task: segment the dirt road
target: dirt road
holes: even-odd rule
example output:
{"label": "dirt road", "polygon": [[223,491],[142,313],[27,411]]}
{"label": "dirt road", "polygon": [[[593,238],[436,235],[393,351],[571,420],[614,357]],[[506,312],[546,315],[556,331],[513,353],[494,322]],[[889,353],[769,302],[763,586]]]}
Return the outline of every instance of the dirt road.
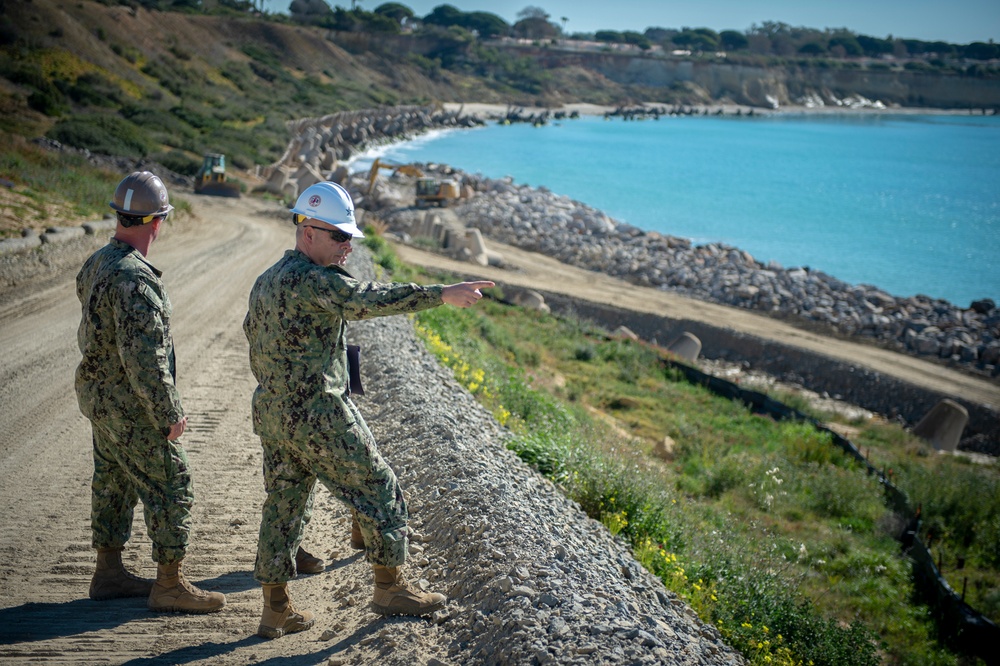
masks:
{"label": "dirt road", "polygon": [[[91,457],[90,428],[76,405],[72,376],[80,355],[75,343],[80,311],[72,282],[79,264],[67,266],[41,289],[23,288],[19,295],[8,294],[0,306],[0,471],[3,481],[0,487],[0,581],[4,590],[0,612],[0,662],[7,664],[42,659],[50,663],[122,663],[174,650],[174,663],[211,659],[224,646],[244,663],[256,661],[242,646],[261,656],[280,654],[252,637],[259,617],[259,588],[251,577],[262,493],[260,449],[249,423],[249,402],[254,383],[247,364],[246,343],[241,327],[248,291],[257,275],[290,245],[289,231],[273,216],[274,206],[244,198],[236,209],[229,200],[192,197],[199,218],[170,225],[149,256],[162,271],[174,305],[179,385],[191,424],[183,440],[192,462],[196,497],[193,544],[184,568],[207,588],[226,590],[230,604],[225,612],[205,617],[155,616],[145,611],[143,599],[96,603],[86,597],[94,560],[89,525]],[[140,509],[126,557],[133,569],[148,577],[155,576]]]}

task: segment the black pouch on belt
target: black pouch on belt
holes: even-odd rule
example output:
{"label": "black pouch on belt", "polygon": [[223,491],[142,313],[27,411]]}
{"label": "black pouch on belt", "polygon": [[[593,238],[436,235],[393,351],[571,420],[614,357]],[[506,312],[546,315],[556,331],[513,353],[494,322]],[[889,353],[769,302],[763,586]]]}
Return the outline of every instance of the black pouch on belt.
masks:
{"label": "black pouch on belt", "polygon": [[356,345],[347,345],[346,350],[347,354],[349,377],[348,394],[364,395],[364,391],[361,380],[360,371],[360,346]]}

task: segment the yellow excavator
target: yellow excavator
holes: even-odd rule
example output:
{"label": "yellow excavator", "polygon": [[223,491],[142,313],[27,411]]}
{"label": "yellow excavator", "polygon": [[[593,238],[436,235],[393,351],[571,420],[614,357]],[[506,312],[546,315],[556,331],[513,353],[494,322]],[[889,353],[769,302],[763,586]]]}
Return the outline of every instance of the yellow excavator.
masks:
{"label": "yellow excavator", "polygon": [[460,198],[460,191],[457,183],[453,180],[443,180],[426,176],[423,171],[413,164],[396,164],[376,158],[373,162],[369,174],[368,195],[372,192],[380,170],[385,169],[393,170],[393,174],[400,174],[416,178],[415,200],[417,206],[428,205],[447,206],[450,201]]}
{"label": "yellow excavator", "polygon": [[393,163],[376,158],[373,162],[369,174],[369,181],[367,194],[371,194],[380,169],[393,170],[393,174],[398,173],[416,178],[420,178],[424,177],[424,173],[416,166],[407,164],[403,165]]}
{"label": "yellow excavator", "polygon": [[204,160],[195,177],[194,190],[195,194],[201,194],[234,198],[239,198],[241,193],[239,184],[228,180],[226,173],[225,156],[217,153],[209,153],[204,156]]}

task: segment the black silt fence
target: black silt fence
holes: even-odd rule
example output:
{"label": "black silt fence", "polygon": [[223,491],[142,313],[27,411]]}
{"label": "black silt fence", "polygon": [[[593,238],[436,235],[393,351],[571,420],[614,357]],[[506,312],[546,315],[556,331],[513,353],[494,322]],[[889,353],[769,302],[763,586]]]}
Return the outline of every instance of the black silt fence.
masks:
{"label": "black silt fence", "polygon": [[818,429],[831,434],[833,443],[866,467],[869,474],[875,474],[884,490],[886,503],[894,512],[906,520],[907,526],[897,538],[911,559],[916,589],[927,602],[933,614],[938,631],[943,641],[957,651],[976,656],[983,660],[990,666],[1000,665],[1000,627],[967,604],[946,581],[935,562],[929,548],[919,537],[920,512],[914,508],[904,492],[892,484],[885,474],[872,465],[852,442],[805,414],[760,392],[745,389],[732,382],[708,374],[679,362],[668,359],[669,365],[683,374],[688,382],[706,387],[715,394],[744,403],[755,413],[767,415],[779,420],[792,419],[808,422]]}

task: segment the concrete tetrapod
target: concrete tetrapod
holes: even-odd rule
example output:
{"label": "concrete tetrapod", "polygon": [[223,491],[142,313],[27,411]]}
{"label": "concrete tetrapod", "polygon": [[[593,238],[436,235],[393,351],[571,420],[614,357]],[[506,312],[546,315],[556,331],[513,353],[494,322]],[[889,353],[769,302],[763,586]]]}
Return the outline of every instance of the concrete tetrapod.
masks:
{"label": "concrete tetrapod", "polygon": [[963,406],[950,399],[943,399],[929,412],[920,421],[913,429],[912,433],[932,444],[936,450],[947,452],[955,452],[960,441],[962,433],[968,421],[968,412]]}
{"label": "concrete tetrapod", "polygon": [[696,361],[701,351],[701,341],[694,335],[688,332],[684,332],[667,347],[669,351],[690,362]]}

